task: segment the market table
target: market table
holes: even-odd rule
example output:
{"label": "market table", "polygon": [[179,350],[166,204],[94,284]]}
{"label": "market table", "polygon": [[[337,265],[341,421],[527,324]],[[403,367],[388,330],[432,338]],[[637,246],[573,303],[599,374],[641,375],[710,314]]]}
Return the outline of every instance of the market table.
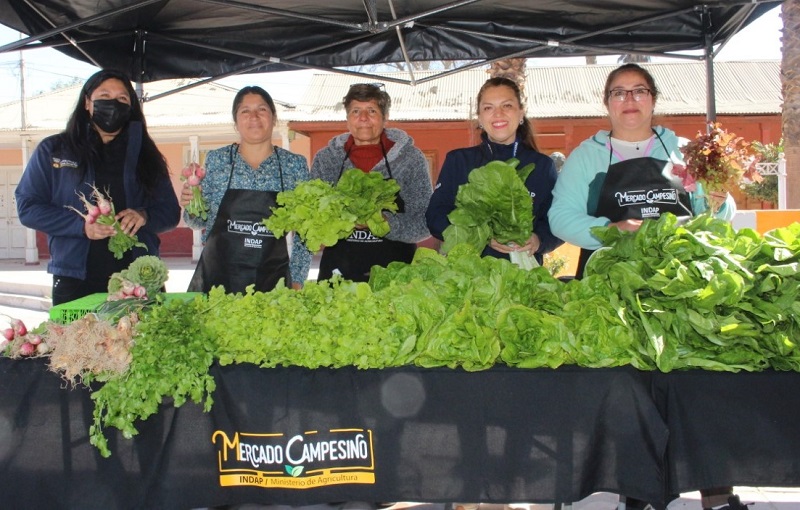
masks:
{"label": "market table", "polygon": [[7,508],[104,508],[180,509],[249,502],[299,505],[341,501],[401,501],[572,502],[598,491],[609,491],[652,501],[662,501],[667,481],[663,473],[668,431],[651,395],[652,375],[631,368],[523,370],[501,367],[470,373],[462,370],[405,368],[384,370],[275,368],[266,370],[249,365],[211,367],[218,386],[210,414],[190,402],[176,409],[166,404],[157,415],[138,425],[141,433],[132,440],[121,438],[114,429],[106,430],[113,456],[104,460],[87,441],[93,406],[88,389],[70,389],[39,360],[0,360],[0,493]]}
{"label": "market table", "polygon": [[678,494],[711,487],[735,486],[800,487],[800,373],[767,371],[752,373],[722,373],[694,370],[652,374],[653,394],[669,430],[667,457],[669,494]]}

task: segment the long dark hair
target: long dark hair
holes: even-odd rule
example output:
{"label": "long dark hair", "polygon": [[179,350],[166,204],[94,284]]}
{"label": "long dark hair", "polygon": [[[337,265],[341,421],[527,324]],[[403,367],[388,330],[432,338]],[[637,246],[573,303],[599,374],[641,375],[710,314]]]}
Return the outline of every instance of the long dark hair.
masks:
{"label": "long dark hair", "polygon": [[[140,102],[127,75],[122,72],[111,69],[106,69],[97,72],[86,81],[82,88],[75,107],[68,121],[64,134],[67,145],[74,155],[82,159],[85,173],[87,164],[94,164],[99,161],[102,144],[102,139],[93,127],[85,102],[90,99],[93,92],[106,80],[115,79],[123,83],[131,100],[131,113],[129,121],[139,121],[142,126],[142,144],[136,170],[137,179],[149,194],[155,190],[160,179],[164,176],[169,176],[168,168],[166,160],[148,133]],[[127,129],[127,124],[123,129]]]}
{"label": "long dark hair", "polygon": [[[504,86],[510,88],[514,93],[518,101],[520,108],[524,110],[525,106],[522,100],[521,93],[518,85],[513,81],[504,77],[495,77],[487,80],[481,87],[478,93],[476,106],[479,114],[480,103],[484,94],[487,89],[497,87]],[[538,152],[538,148],[536,143],[534,130],[530,119],[524,117],[523,122],[517,127],[517,137],[521,143]]]}

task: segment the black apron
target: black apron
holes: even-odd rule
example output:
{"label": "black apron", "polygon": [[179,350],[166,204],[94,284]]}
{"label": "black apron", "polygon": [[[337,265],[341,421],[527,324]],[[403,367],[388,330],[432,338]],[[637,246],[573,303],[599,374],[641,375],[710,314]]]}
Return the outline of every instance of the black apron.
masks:
{"label": "black apron", "polygon": [[[286,238],[277,239],[263,224],[262,220],[272,215],[271,208],[277,206],[277,192],[240,189],[230,189],[233,167],[233,154],[235,146],[231,147],[231,166],[228,187],[222,199],[213,225],[188,289],[189,292],[208,292],[213,286],[223,286],[228,293],[244,292],[247,286],[254,285],[256,291],[266,292],[274,289],[280,279],[285,277],[287,286],[291,285],[288,248]],[[283,189],[283,180],[279,157],[276,151],[281,181],[281,189]]]}
{"label": "black apron", "polygon": [[[670,178],[665,175],[664,169],[670,162],[648,156],[640,158],[628,159],[611,164],[613,150],[610,146],[609,136],[609,167],[599,193],[595,211],[588,210],[588,214],[599,217],[607,217],[612,223],[629,219],[640,219],[657,218],[668,212],[681,216],[692,215],[691,202],[688,194],[677,177]],[[581,249],[576,275],[578,279],[582,277],[587,260],[594,250]],[[667,153],[669,153],[660,137],[655,133]]]}
{"label": "black apron", "polygon": [[[417,246],[413,243],[407,243],[374,236],[369,229],[355,229],[348,238],[341,240],[334,246],[324,248],[320,261],[318,280],[325,280],[331,278],[336,270],[344,279],[360,282],[368,282],[371,268],[376,265],[383,267],[394,261],[410,263],[413,259]],[[392,172],[381,141],[381,146],[389,178],[392,179]],[[398,206],[398,213],[404,212],[404,203],[398,192],[397,202]],[[346,153],[339,174],[340,179],[344,169],[344,164],[350,155]]]}

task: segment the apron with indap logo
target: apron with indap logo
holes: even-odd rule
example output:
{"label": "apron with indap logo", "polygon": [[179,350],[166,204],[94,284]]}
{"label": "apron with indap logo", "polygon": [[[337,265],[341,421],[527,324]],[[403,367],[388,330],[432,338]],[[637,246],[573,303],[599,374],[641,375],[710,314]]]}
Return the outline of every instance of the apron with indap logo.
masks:
{"label": "apron with indap logo", "polygon": [[[272,214],[271,208],[277,206],[277,192],[229,188],[233,170],[233,147],[231,158],[231,174],[228,181],[228,187],[221,201],[215,221],[209,234],[195,272],[189,285],[188,291],[207,293],[213,286],[223,286],[228,293],[244,292],[247,286],[254,285],[256,291],[268,291],[273,289],[281,278],[285,278],[286,286],[291,285],[289,265],[289,252],[286,239],[277,239],[261,222]],[[282,171],[278,160],[282,191],[283,187]]]}
{"label": "apron with indap logo", "polygon": [[[318,280],[330,279],[335,272],[342,275],[344,279],[361,282],[369,281],[370,270],[375,265],[383,267],[394,261],[410,263],[413,259],[417,246],[413,243],[401,242],[375,236],[369,229],[355,229],[348,238],[339,241],[336,245],[324,248],[320,260]],[[391,169],[382,142],[381,147],[389,179],[393,178]],[[397,213],[405,213],[405,203],[398,193],[396,200],[398,206]],[[344,170],[344,164],[349,157],[346,153],[339,174],[340,179]]]}
{"label": "apron with indap logo", "polygon": [[[614,151],[609,139],[609,165],[607,173],[600,190],[596,211],[587,211],[592,215],[598,217],[606,217],[613,223],[629,219],[640,219],[657,218],[668,211],[678,216],[692,215],[691,203],[688,194],[677,177],[669,178],[670,172],[664,170],[671,162],[647,156],[611,163]],[[575,278],[582,278],[585,265],[593,250],[581,249]],[[655,133],[668,155],[669,153],[660,137]],[[649,154],[650,146],[645,152]]]}

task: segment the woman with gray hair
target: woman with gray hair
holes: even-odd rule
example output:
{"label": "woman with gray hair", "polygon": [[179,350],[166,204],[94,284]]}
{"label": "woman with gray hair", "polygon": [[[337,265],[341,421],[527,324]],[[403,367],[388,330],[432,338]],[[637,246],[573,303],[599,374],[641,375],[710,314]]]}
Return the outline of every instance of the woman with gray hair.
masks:
{"label": "woman with gray hair", "polygon": [[384,238],[373,235],[366,226],[356,228],[350,236],[333,246],[324,248],[320,262],[318,280],[329,279],[335,272],[352,281],[368,281],[371,267],[375,265],[385,266],[394,261],[411,262],[416,249],[416,243],[430,236],[424,216],[432,191],[427,162],[423,154],[403,130],[386,127],[391,100],[381,84],[353,84],[342,101],[346,112],[348,132],[335,137],[315,155],[311,169],[311,177],[335,184],[347,169],[357,168],[365,172],[378,172],[386,179],[394,179],[400,187],[397,213],[383,212],[391,229]]}

